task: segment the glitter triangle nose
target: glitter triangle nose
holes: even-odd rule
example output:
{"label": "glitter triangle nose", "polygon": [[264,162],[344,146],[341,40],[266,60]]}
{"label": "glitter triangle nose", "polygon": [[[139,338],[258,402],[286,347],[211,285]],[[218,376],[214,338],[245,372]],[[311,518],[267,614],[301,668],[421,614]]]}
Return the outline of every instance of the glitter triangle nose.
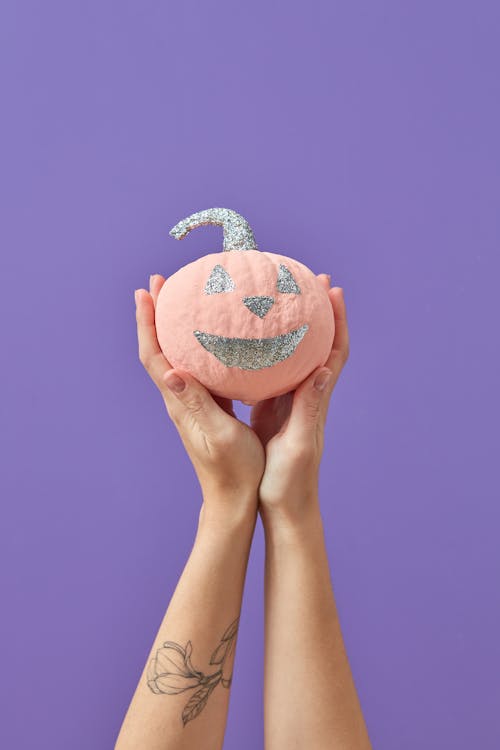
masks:
{"label": "glitter triangle nose", "polygon": [[248,309],[253,313],[257,315],[261,318],[263,318],[271,308],[274,303],[274,298],[269,296],[251,296],[243,298],[243,302]]}

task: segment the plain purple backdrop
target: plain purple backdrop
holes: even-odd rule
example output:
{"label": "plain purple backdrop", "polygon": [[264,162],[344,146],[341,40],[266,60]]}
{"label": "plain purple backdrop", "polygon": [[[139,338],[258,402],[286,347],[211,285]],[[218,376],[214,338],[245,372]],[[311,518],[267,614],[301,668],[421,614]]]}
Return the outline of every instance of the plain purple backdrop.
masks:
{"label": "plain purple backdrop", "polygon": [[[147,285],[149,273],[170,274],[181,265],[222,247],[221,230],[207,226],[179,244],[168,236],[169,227],[191,212],[212,206],[233,207],[250,221],[260,248],[292,255],[345,288],[352,342],[351,355],[330,407],[320,493],[330,562],[348,652],[374,748],[498,750],[500,743],[499,460],[499,384],[500,8],[497,2],[214,2],[3,0],[0,13],[1,103],[1,308],[2,330],[1,497],[1,748],[111,749],[158,626],[192,546],[200,500],[196,477],[159,395],[137,358],[133,289]],[[259,521],[249,564],[225,746],[229,750],[262,748],[263,536]]]}

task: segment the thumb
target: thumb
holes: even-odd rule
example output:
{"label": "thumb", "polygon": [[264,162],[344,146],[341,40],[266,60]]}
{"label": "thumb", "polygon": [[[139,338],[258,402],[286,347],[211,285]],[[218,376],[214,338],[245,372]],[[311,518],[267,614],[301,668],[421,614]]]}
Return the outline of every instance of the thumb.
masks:
{"label": "thumb", "polygon": [[314,430],[326,414],[326,406],[328,402],[328,386],[333,375],[331,370],[326,367],[319,367],[296,389],[294,394],[288,427],[289,432],[294,432],[297,436]]}
{"label": "thumb", "polygon": [[164,382],[170,392],[175,396],[180,412],[189,413],[195,420],[204,433],[208,433],[216,431],[223,420],[227,418],[227,414],[213,398],[209,391],[197,380],[188,373],[170,368],[163,377]]}

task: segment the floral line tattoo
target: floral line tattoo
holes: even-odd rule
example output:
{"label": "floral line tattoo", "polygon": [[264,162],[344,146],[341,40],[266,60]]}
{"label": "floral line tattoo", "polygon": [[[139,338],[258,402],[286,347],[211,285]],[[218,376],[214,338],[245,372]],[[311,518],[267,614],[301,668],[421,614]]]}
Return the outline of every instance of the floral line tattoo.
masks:
{"label": "floral line tattoo", "polygon": [[210,664],[219,665],[217,671],[207,675],[194,668],[191,660],[192,648],[192,642],[188,641],[185,648],[172,641],[165,641],[150,661],[147,673],[147,684],[154,694],[178,694],[190,689],[199,688],[191,697],[182,712],[182,720],[184,726],[199,715],[207,703],[209,697],[216,686],[220,683],[226,688],[230,688],[232,680],[232,657],[234,653],[239,621],[239,616],[229,626],[224,633],[217,647],[211,655]]}

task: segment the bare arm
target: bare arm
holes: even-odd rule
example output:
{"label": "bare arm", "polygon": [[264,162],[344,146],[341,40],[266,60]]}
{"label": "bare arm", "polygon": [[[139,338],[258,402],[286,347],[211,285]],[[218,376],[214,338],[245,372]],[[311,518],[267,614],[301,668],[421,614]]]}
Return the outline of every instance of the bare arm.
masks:
{"label": "bare arm", "polygon": [[260,510],[266,541],[265,580],[265,668],[264,709],[266,750],[289,750],[294,747],[312,750],[370,750],[370,743],[343,642],[332,586],[318,497],[318,474],[323,445],[323,431],[330,395],[348,355],[348,335],[342,289],[329,289],[336,322],[336,333],[332,352],[326,366],[313,373],[293,394],[263,402],[253,409],[252,424],[266,446],[266,468],[259,488]]}
{"label": "bare arm", "polygon": [[318,500],[311,498],[311,505],[301,518],[294,518],[265,516],[264,524],[266,543],[265,578],[265,734],[267,750],[306,747],[316,750],[369,750],[370,744],[344,646],[331,583]]}
{"label": "bare arm", "polygon": [[226,723],[243,587],[256,515],[240,519],[203,517],[207,506],[203,506],[193,548],[155,639],[116,744],[117,750],[174,750],[201,748],[211,750],[222,748]]}
{"label": "bare arm", "polygon": [[214,399],[206,389],[187,373],[172,370],[159,348],[154,325],[154,304],[164,279],[156,275],[150,282],[151,293],[140,289],[136,299],[140,359],[160,391],[169,414],[177,428],[195,469],[201,487],[203,498],[194,545],[148,656],[115,745],[116,750],[220,750],[223,744],[243,588],[250,547],[257,515],[257,490],[264,466],[264,449],[256,434],[246,425],[235,418],[231,402],[226,399]]}

